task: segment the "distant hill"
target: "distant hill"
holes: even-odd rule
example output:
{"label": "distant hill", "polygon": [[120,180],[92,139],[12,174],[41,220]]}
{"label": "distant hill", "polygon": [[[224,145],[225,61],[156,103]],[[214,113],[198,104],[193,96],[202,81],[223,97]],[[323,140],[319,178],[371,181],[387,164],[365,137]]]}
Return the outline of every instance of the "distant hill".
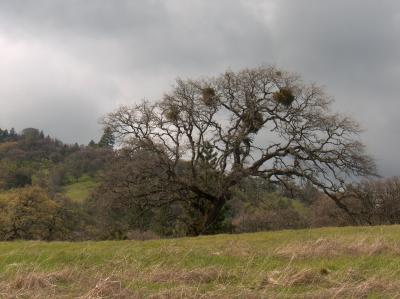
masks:
{"label": "distant hill", "polygon": [[[87,183],[90,180],[94,181],[98,173],[104,168],[109,150],[105,149],[92,141],[89,145],[65,144],[61,141],[44,134],[44,132],[34,128],[27,128],[18,133],[13,129],[0,129],[0,192],[16,188],[32,185],[38,185],[47,188],[51,193],[63,192],[73,196],[78,196],[80,201],[84,195],[86,195],[93,184]],[[83,176],[85,177],[86,185],[86,192],[78,195],[72,190],[77,188]]]}

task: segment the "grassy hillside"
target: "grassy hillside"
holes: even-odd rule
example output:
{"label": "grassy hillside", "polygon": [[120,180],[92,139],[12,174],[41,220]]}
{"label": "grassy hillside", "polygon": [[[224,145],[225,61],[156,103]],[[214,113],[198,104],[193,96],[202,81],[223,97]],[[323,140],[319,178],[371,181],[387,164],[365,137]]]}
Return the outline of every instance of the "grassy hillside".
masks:
{"label": "grassy hillside", "polygon": [[87,199],[92,191],[93,191],[98,184],[94,179],[88,176],[82,176],[79,180],[73,183],[66,185],[63,189],[63,194],[64,194],[71,199],[77,202],[81,202]]}
{"label": "grassy hillside", "polygon": [[400,225],[362,228],[331,228],[236,235],[224,235],[193,238],[147,241],[123,241],[68,243],[18,242],[0,243],[0,298],[74,298],[80,296],[84,298],[268,298],[350,298],[373,298],[392,297],[400,293]]}

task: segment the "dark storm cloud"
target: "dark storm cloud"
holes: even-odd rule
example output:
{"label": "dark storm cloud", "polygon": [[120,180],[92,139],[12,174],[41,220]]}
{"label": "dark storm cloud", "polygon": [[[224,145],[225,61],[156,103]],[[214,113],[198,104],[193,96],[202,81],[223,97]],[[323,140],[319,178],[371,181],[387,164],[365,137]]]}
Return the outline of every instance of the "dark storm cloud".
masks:
{"label": "dark storm cloud", "polygon": [[234,69],[272,63],[303,74],[306,81],[315,81],[324,85],[329,93],[336,98],[336,109],[354,115],[367,131],[363,136],[385,175],[400,174],[400,164],[396,155],[400,145],[399,122],[397,118],[400,70],[400,5],[397,1],[341,0],[269,0],[236,1],[232,0],[171,0],[167,1],[51,0],[19,1],[0,1],[0,126],[14,126],[20,129],[27,126],[37,126],[69,142],[86,142],[98,136],[100,129],[97,120],[120,103],[149,98],[158,98],[172,84],[175,77],[214,75],[229,67]]}
{"label": "dark storm cloud", "polygon": [[181,69],[202,68],[206,69],[210,66],[231,63],[232,59],[258,62],[261,56],[265,56],[266,45],[268,45],[268,29],[241,1],[80,1],[56,1],[31,1],[29,6],[24,2],[5,2],[0,8],[6,29],[16,34],[54,42],[66,48],[84,59],[112,67],[116,65],[120,68],[131,70],[141,66],[147,72],[151,69],[168,68]]}
{"label": "dark storm cloud", "polygon": [[376,157],[382,173],[388,175],[400,175],[398,152],[400,145],[400,122],[398,117],[400,88],[399,80],[400,76],[400,3],[396,1],[370,1],[366,0],[350,1],[326,1],[309,0],[305,1],[283,1],[276,15],[276,34],[274,39],[278,48],[282,50],[277,63],[299,71],[310,80],[314,80],[325,85],[329,93],[335,97],[337,109],[355,116],[366,130],[362,137],[368,144],[370,150]]}

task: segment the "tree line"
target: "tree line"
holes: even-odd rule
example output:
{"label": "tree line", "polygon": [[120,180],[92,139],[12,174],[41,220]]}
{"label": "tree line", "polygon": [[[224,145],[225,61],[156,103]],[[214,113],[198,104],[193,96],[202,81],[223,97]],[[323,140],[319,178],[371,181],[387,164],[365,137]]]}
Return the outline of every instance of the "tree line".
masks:
{"label": "tree line", "polygon": [[[398,179],[375,180],[377,173],[376,166],[359,137],[360,127],[354,120],[331,111],[331,98],[317,85],[304,83],[298,75],[273,67],[260,67],[236,72],[228,71],[216,77],[193,80],[178,79],[172,89],[160,101],[145,101],[129,106],[122,106],[103,118],[104,133],[98,143],[92,141],[87,145],[66,145],[36,129],[25,129],[19,135],[13,130],[0,130],[0,203],[2,207],[0,217],[0,239],[38,239],[55,240],[112,239],[161,237],[240,232],[335,225],[366,225],[397,223],[400,216],[399,194],[400,184]],[[63,190],[85,175],[97,183],[86,201],[78,202],[66,196]],[[355,183],[359,177],[362,183]]]}

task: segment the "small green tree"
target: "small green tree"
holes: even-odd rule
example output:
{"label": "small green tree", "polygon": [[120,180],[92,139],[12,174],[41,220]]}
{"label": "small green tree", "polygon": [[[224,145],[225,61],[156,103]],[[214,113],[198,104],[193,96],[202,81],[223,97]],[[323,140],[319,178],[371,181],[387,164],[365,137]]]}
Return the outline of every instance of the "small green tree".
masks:
{"label": "small green tree", "polygon": [[110,127],[106,127],[103,132],[103,134],[98,144],[99,147],[106,148],[113,148],[113,147],[115,143],[115,138],[112,131]]}

